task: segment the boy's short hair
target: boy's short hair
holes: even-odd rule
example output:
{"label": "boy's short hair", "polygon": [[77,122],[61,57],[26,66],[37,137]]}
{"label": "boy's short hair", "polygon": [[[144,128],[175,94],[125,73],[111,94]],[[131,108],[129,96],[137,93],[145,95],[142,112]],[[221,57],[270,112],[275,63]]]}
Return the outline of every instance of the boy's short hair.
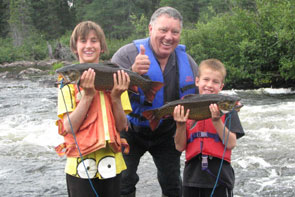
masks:
{"label": "boy's short hair", "polygon": [[[77,41],[80,35],[82,38],[86,38],[90,31],[93,29],[96,34],[96,35],[99,40],[101,47],[101,51],[107,53],[108,51],[108,49],[106,43],[105,35],[102,29],[97,23],[90,21],[85,21],[81,22],[77,25],[76,26],[73,31],[70,40],[70,47],[73,53],[77,50]],[[77,55],[76,53],[75,55]]]}
{"label": "boy's short hair", "polygon": [[200,77],[201,73],[203,68],[208,68],[214,70],[212,71],[217,71],[221,73],[223,78],[223,82],[226,76],[226,69],[224,65],[220,60],[216,59],[208,59],[206,60],[201,61],[201,62],[198,69],[198,77]]}

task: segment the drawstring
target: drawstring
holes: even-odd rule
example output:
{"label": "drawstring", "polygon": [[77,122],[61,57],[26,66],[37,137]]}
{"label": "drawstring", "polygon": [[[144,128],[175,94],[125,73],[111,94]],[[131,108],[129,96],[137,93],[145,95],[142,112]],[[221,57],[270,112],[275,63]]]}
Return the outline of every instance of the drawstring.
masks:
{"label": "drawstring", "polygon": [[[223,163],[227,145],[229,137],[231,124],[231,116],[234,109],[230,112],[229,111],[229,115],[226,119],[224,124],[223,135],[222,143],[225,145],[223,154],[222,158],[218,172],[215,184],[211,193],[210,197],[213,197],[214,192],[217,186],[218,182],[222,167]],[[226,125],[225,127],[227,120],[229,120],[229,125],[228,132],[226,140],[225,144],[224,142],[225,138],[225,131]]]}
{"label": "drawstring", "polygon": [[[79,146],[76,139],[76,136],[73,129],[72,124],[70,120],[69,113],[67,109],[67,107],[64,96],[62,89],[64,87],[63,80],[63,78],[60,83],[60,89],[62,96],[66,111],[67,116],[71,129],[71,131],[75,141],[75,143],[79,152],[80,156],[82,162],[86,173],[91,187],[96,196],[96,197],[100,197],[99,196],[96,191],[90,178],[86,167],[84,161],[83,157],[80,150]],[[67,83],[66,85],[68,85]]]}

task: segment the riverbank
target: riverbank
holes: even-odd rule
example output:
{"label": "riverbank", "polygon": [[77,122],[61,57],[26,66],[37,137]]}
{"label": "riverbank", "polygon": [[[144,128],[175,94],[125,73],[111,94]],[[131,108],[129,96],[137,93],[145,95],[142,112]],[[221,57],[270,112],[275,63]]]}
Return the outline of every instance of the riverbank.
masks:
{"label": "riverbank", "polygon": [[[54,80],[56,79],[55,74],[54,76],[55,69],[54,71],[53,65],[59,63],[66,65],[73,64],[74,62],[60,60],[54,59],[48,59],[50,60],[34,61],[18,61],[10,63],[4,63],[0,64],[0,78],[5,79],[9,78],[14,79],[29,79],[46,75]],[[277,80],[276,83],[269,85],[271,86],[251,87],[246,81],[242,84],[237,84],[238,88],[236,89],[250,90],[248,89],[270,88],[291,88],[291,90],[295,90],[295,85],[292,80],[288,81],[281,80]],[[231,83],[227,82],[224,88],[224,90],[229,90],[232,88],[229,88],[230,84]]]}
{"label": "riverbank", "polygon": [[10,63],[6,63],[0,64],[0,78],[6,79],[5,78],[23,79],[27,79],[33,76],[47,75],[51,73],[54,73],[53,66],[53,65],[58,63],[62,63],[63,65],[72,64],[72,62],[59,60],[55,59],[48,59],[50,60],[34,61],[18,61]]}

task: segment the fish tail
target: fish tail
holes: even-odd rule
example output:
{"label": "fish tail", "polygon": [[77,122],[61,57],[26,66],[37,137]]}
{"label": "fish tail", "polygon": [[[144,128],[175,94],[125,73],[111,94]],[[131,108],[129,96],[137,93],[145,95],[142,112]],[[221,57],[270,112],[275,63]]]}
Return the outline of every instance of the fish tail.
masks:
{"label": "fish tail", "polygon": [[155,110],[145,110],[147,111],[143,111],[142,114],[147,120],[150,120],[155,119]]}
{"label": "fish tail", "polygon": [[136,86],[130,86],[128,90],[133,93],[136,94],[138,94],[138,87]]}
{"label": "fish tail", "polygon": [[148,120],[149,120],[150,127],[153,132],[158,126],[160,121],[155,115],[156,111],[157,110],[149,110],[142,112],[142,115]]}
{"label": "fish tail", "polygon": [[144,90],[143,91],[145,95],[147,101],[152,102],[154,99],[157,92],[162,88],[164,84],[161,82],[153,81],[152,83],[151,81],[151,86],[148,88]]}
{"label": "fish tail", "polygon": [[154,120],[150,120],[149,122],[151,130],[153,131],[159,126],[160,120],[158,119],[152,119]]}

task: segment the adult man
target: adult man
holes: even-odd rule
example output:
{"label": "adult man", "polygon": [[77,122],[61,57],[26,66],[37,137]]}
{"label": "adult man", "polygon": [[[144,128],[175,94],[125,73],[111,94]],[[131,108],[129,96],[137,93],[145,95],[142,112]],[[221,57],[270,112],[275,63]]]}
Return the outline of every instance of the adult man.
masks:
{"label": "adult man", "polygon": [[127,139],[130,146],[130,153],[124,157],[127,166],[127,170],[123,171],[121,185],[121,196],[130,197],[135,196],[136,187],[135,186],[139,179],[136,173],[141,156],[147,151],[152,155],[155,164],[157,168],[157,175],[162,191],[162,196],[181,196],[180,157],[181,153],[176,150],[173,138],[176,129],[174,119],[166,119],[162,120],[158,128],[153,132],[149,127],[149,122],[140,114],[145,110],[162,106],[164,103],[178,99],[187,94],[195,93],[194,80],[197,73],[197,66],[193,59],[185,53],[185,47],[179,44],[182,25],[182,17],[176,9],[169,7],[162,7],[155,11],[151,18],[149,26],[149,37],[145,39],[137,40],[119,49],[113,56],[112,61],[118,64],[142,75],[147,75],[152,81],[161,81],[165,84],[163,88],[157,92],[156,96],[152,104],[148,103],[141,91],[139,95],[131,94],[130,96],[133,112],[128,116],[129,124],[128,132],[121,132],[121,136]]}

